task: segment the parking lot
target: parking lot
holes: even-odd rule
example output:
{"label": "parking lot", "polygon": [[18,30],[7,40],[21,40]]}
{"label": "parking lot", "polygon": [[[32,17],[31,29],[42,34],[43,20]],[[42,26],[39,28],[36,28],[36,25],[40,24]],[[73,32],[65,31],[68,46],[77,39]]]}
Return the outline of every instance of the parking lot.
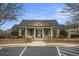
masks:
{"label": "parking lot", "polygon": [[79,56],[79,47],[58,47],[60,46],[52,47],[42,46],[38,47],[34,46],[35,47],[31,46],[33,47],[29,47],[25,46],[27,47],[10,47],[0,48],[0,56]]}
{"label": "parking lot", "polygon": [[79,47],[59,47],[59,49],[62,57],[63,56],[79,56]]}

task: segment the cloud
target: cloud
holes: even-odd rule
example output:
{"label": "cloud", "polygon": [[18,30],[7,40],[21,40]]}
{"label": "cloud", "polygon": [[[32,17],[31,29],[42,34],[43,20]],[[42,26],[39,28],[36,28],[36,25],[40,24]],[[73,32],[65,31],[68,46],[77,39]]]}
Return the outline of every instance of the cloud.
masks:
{"label": "cloud", "polygon": [[[62,8],[56,8],[56,9],[48,9],[48,10],[44,10],[42,12],[39,13],[28,13],[28,14],[25,14],[25,16],[24,17],[25,19],[37,19],[37,20],[44,19],[46,20],[46,19],[56,19],[58,22],[60,22],[60,23],[65,23],[65,21],[69,20],[67,18],[68,18],[68,15],[69,15],[68,13],[61,13],[62,10],[63,10]],[[66,19],[67,19],[67,20]],[[63,22],[62,22],[63,21]]]}
{"label": "cloud", "polygon": [[41,13],[37,13],[27,14],[24,16],[27,18],[38,18],[42,16],[44,16],[48,14],[51,14],[49,13],[54,11],[52,9],[50,10],[42,11]]}

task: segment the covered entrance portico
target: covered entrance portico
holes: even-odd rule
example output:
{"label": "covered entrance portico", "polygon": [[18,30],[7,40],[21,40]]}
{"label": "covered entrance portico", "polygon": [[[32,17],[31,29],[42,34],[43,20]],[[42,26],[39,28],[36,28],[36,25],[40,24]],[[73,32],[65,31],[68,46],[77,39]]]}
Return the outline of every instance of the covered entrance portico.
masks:
{"label": "covered entrance portico", "polygon": [[53,29],[49,27],[48,28],[42,27],[37,27],[31,28],[33,27],[29,27],[27,28],[26,28],[25,32],[25,36],[26,38],[30,37],[35,38],[43,38],[47,36],[50,36],[52,39],[53,35]]}
{"label": "covered entrance portico", "polygon": [[[53,28],[54,29],[55,28],[47,27],[26,27],[25,30],[25,38],[29,38],[36,39],[38,38],[41,39],[39,38],[43,39],[47,37],[53,38],[54,32]],[[56,33],[56,37],[59,37],[59,29],[55,29],[57,30]],[[19,30],[19,34],[21,37],[22,34],[20,28]]]}
{"label": "covered entrance portico", "polygon": [[[50,24],[46,23],[43,21],[36,21],[32,22],[26,26],[24,26],[25,32],[25,36],[24,34],[25,38],[31,38],[35,40],[40,39],[41,40],[45,40],[43,39],[50,37],[48,38],[53,38],[55,35],[55,37],[59,37],[60,33],[60,32],[59,28],[54,25],[51,26]],[[22,36],[22,31],[21,30],[23,29],[19,29],[19,36]]]}

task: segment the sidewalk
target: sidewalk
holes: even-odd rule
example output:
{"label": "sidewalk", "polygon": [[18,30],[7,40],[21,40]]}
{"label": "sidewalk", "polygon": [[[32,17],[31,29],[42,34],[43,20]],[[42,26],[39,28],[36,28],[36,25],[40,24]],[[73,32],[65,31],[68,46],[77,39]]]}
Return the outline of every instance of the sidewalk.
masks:
{"label": "sidewalk", "polygon": [[46,46],[55,46],[66,47],[79,47],[79,44],[73,44],[69,43],[71,44],[67,43],[47,43]]}
{"label": "sidewalk", "polygon": [[[18,47],[31,46],[47,46],[51,47],[55,46],[66,47],[79,47],[79,44],[75,44],[63,43],[44,43],[46,44],[42,43],[41,44],[35,43],[22,43],[18,44],[0,44],[0,47]],[[42,44],[44,45],[41,45]]]}

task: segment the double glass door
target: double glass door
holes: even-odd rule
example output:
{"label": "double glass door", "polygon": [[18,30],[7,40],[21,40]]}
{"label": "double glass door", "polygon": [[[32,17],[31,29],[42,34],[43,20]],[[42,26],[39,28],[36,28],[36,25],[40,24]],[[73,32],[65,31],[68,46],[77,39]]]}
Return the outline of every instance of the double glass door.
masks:
{"label": "double glass door", "polygon": [[36,38],[42,38],[42,29],[36,29]]}

